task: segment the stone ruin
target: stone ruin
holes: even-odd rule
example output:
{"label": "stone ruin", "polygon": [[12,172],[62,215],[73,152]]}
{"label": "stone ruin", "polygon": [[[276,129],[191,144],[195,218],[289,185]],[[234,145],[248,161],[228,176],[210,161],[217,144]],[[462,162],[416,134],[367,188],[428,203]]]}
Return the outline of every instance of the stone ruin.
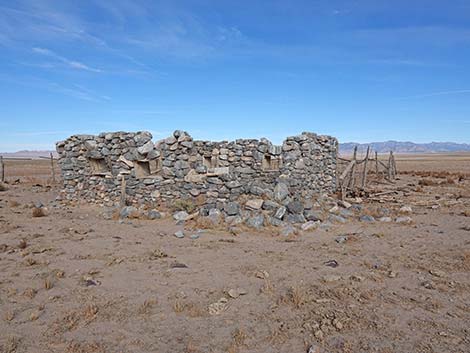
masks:
{"label": "stone ruin", "polygon": [[281,146],[274,145],[267,139],[245,139],[217,142],[194,140],[187,132],[176,130],[171,137],[153,143],[150,132],[122,132],[102,133],[98,135],[75,135],[56,144],[63,181],[62,199],[74,201],[84,200],[109,206],[116,205],[121,198],[121,190],[125,181],[126,203],[139,207],[157,207],[170,206],[176,202],[189,202],[196,206],[200,215],[223,217],[228,224],[245,222],[257,228],[269,224],[276,226],[287,223],[303,223],[313,218],[309,216],[313,199],[320,194],[335,192],[338,143],[335,138],[306,132],[296,136],[286,138]]}

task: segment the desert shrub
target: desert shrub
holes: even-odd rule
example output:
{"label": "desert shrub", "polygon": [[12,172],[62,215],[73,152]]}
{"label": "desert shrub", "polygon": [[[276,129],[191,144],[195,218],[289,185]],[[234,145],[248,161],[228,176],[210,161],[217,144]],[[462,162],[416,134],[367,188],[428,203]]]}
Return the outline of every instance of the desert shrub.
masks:
{"label": "desert shrub", "polygon": [[432,186],[439,185],[440,183],[428,178],[424,178],[419,181],[418,184],[422,186]]}
{"label": "desert shrub", "polygon": [[32,211],[32,216],[35,217],[44,217],[48,214],[46,214],[46,210],[43,208],[34,207]]}
{"label": "desert shrub", "polygon": [[173,203],[172,207],[174,211],[186,211],[187,213],[191,213],[195,211],[196,210],[196,206],[191,200],[185,199],[187,200],[179,199],[181,200],[177,200]]}

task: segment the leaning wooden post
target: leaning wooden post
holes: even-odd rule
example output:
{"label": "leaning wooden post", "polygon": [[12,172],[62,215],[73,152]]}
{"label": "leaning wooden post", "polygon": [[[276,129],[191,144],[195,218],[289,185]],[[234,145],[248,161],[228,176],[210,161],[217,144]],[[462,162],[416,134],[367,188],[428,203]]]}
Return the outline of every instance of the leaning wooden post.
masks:
{"label": "leaning wooden post", "polygon": [[51,170],[52,177],[52,181],[55,185],[56,179],[55,175],[54,162],[53,155],[54,154],[50,153]]}
{"label": "leaning wooden post", "polygon": [[346,177],[350,172],[356,163],[355,159],[354,161],[353,159],[348,165],[339,178],[339,180],[341,187],[341,197],[343,201],[346,195],[346,187],[344,182]]}
{"label": "leaning wooden post", "polygon": [[395,155],[392,155],[392,159],[393,173],[393,179],[396,179],[397,173],[397,163],[395,161]]}
{"label": "leaning wooden post", "polygon": [[366,185],[367,175],[367,171],[368,173],[367,167],[369,156],[370,150],[370,146],[368,146],[367,149],[366,156],[364,162],[363,172],[362,181],[362,189],[364,189]]}
{"label": "leaning wooden post", "polygon": [[0,178],[1,182],[4,182],[5,180],[5,167],[3,159],[3,156],[0,156]]}
{"label": "leaning wooden post", "polygon": [[376,174],[376,178],[379,179],[379,171],[378,158],[378,154],[376,150],[375,153],[375,164]]}
{"label": "leaning wooden post", "polygon": [[353,154],[353,161],[355,162],[352,166],[351,172],[350,174],[350,178],[348,186],[350,189],[354,189],[354,185],[355,181],[354,179],[355,175],[355,168],[357,156],[357,151],[358,147],[356,146],[355,146]]}
{"label": "leaning wooden post", "polygon": [[391,150],[390,153],[388,163],[388,179],[391,180],[392,180],[392,159],[393,153]]}
{"label": "leaning wooden post", "polygon": [[121,180],[120,201],[120,207],[121,209],[126,206],[126,182],[125,177],[126,176],[122,175]]}

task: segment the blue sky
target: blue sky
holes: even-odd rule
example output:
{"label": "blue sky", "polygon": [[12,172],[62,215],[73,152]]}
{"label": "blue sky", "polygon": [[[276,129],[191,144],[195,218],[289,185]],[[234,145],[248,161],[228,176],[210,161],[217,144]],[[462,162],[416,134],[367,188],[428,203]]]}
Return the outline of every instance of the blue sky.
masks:
{"label": "blue sky", "polygon": [[420,142],[441,141],[470,142],[470,0],[433,0],[263,1],[186,0],[156,1],[78,1],[0,0],[0,152],[24,149],[52,149],[54,142],[76,133],[95,133],[119,130],[150,130],[158,140],[178,129],[188,130],[195,138],[221,140],[242,137],[267,137],[278,143],[286,136],[306,131],[335,135],[342,141],[368,142],[394,139]]}

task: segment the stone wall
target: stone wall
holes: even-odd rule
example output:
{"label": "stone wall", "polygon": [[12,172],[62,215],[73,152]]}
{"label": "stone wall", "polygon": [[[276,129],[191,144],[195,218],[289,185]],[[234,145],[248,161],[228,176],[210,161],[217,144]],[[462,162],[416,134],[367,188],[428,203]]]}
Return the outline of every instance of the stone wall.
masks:
{"label": "stone wall", "polygon": [[63,197],[68,200],[80,199],[111,205],[120,198],[121,179],[125,177],[127,200],[135,204],[159,204],[188,199],[201,206],[202,214],[211,209],[224,210],[229,202],[239,200],[242,195],[262,199],[268,208],[271,201],[273,209],[297,201],[304,203],[316,194],[334,192],[336,187],[336,163],[338,142],[335,138],[305,132],[300,135],[287,138],[280,147],[267,140],[242,139],[229,142],[196,141],[185,131],[175,131],[172,136],[153,144],[150,132],[128,133],[124,132],[104,133],[97,136],[89,135],[75,135],[56,144],[64,184]]}

